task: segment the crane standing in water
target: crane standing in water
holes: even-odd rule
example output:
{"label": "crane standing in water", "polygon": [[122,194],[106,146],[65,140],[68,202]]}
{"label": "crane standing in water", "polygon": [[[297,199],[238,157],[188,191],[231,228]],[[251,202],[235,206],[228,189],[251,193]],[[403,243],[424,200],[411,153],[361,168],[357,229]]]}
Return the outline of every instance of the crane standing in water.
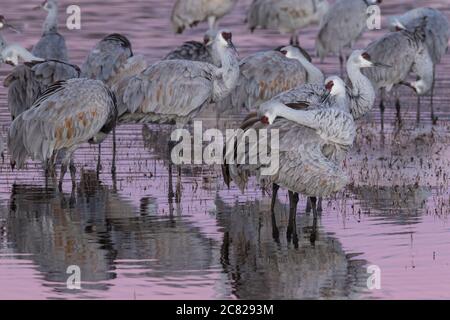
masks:
{"label": "crane standing in water", "polygon": [[[221,67],[202,62],[182,60],[164,60],[150,66],[138,75],[120,82],[112,88],[118,97],[119,117],[119,123],[175,123],[179,129],[192,120],[194,116],[211,103],[220,101],[230,94],[235,87],[239,77],[239,64],[237,52],[232,42],[232,33],[223,30],[218,33],[213,43],[214,49],[221,61]],[[181,169],[178,165],[177,201],[180,199],[180,189]],[[169,177],[171,177],[171,169],[169,165]]]}
{"label": "crane standing in water", "polygon": [[[431,89],[431,97],[430,102],[431,114],[431,118],[434,124],[437,120],[434,114],[434,108],[433,108],[436,71],[436,65],[440,63],[442,58],[448,52],[448,43],[450,35],[450,27],[448,19],[443,13],[438,10],[431,8],[426,8],[422,7],[411,10],[402,15],[393,17],[391,20],[391,31],[399,31],[407,29],[412,30],[422,23],[423,19],[426,18],[425,35],[425,43],[433,63],[433,81]],[[419,123],[420,119],[420,96],[419,94],[416,118],[416,122]]]}
{"label": "crane standing in water", "polygon": [[[346,86],[340,78],[336,77],[327,78],[324,85],[304,85],[281,94],[261,105],[258,113],[251,114],[242,125],[242,129],[278,129],[280,141],[279,168],[277,172],[270,176],[261,176],[261,164],[254,165],[248,164],[239,165],[226,163],[223,167],[224,180],[228,186],[232,179],[242,191],[245,187],[250,173],[256,174],[262,186],[273,186],[272,201],[272,210],[279,186],[289,189],[291,210],[296,210],[299,192],[311,197],[312,208],[315,215],[317,211],[316,197],[327,196],[342,189],[347,184],[347,179],[340,166],[341,162],[353,143],[356,133],[355,121],[370,111],[375,100],[375,91],[369,79],[361,73],[361,69],[371,67],[384,65],[372,61],[371,57],[364,51],[358,50],[353,52],[347,63],[347,71],[353,86],[350,92],[346,92]],[[228,149],[225,163],[229,156]],[[239,156],[235,152],[234,159]],[[276,120],[277,116],[283,119]],[[332,99],[326,97],[331,95]]]}
{"label": "crane standing in water", "polygon": [[75,178],[76,168],[73,161],[73,154],[83,143],[91,141],[95,143],[102,140],[116,125],[117,115],[117,109],[115,96],[103,82],[97,80],[83,79],[72,79],[65,81],[61,81],[53,84],[38,98],[30,109],[22,113],[13,121],[9,130],[8,146],[11,157],[11,164],[21,169],[28,157],[41,161],[46,168],[54,168],[55,163],[58,156],[62,158],[61,171],[59,182],[59,189],[62,190],[63,178],[69,166],[73,187],[75,187]]}
{"label": "crane standing in water", "polygon": [[[381,113],[381,123],[382,131],[384,128],[384,90],[388,92],[392,90],[394,86],[405,84],[413,89],[419,96],[427,93],[432,88],[434,64],[426,44],[426,35],[425,28],[427,24],[427,18],[422,18],[420,24],[416,25],[414,29],[405,29],[400,31],[387,33],[386,35],[368,45],[365,51],[375,59],[393,67],[382,69],[370,69],[364,70],[364,74],[371,80],[373,85],[377,90],[381,89],[380,109]],[[396,108],[398,121],[401,122],[400,103],[397,90],[395,90],[396,96]],[[415,73],[419,79],[411,83],[406,81],[411,72]]]}
{"label": "crane standing in water", "polygon": [[[119,81],[129,76],[135,75],[144,69],[147,65],[144,58],[140,55],[134,55],[131,43],[128,38],[123,35],[117,33],[113,33],[104,37],[101,41],[98,42],[90,52],[83,64],[81,68],[81,77],[90,79],[101,80],[111,88],[114,85]],[[111,168],[113,174],[116,170],[116,136],[114,127],[113,132],[113,156]],[[101,144],[98,144],[98,149],[97,172],[100,172],[102,168],[101,163]]]}

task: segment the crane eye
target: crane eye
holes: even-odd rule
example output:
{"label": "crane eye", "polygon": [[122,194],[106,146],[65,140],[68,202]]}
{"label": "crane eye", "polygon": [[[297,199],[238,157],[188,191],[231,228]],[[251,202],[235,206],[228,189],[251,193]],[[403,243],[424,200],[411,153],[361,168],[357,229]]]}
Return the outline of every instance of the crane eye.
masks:
{"label": "crane eye", "polygon": [[329,81],[325,86],[325,88],[329,91],[331,91],[334,85],[334,82],[333,81]]}
{"label": "crane eye", "polygon": [[222,36],[226,41],[230,41],[232,38],[232,34],[229,32],[222,32]]}
{"label": "crane eye", "polygon": [[365,51],[362,55],[363,58],[368,61],[371,61],[371,59],[370,55],[366,52]]}
{"label": "crane eye", "polygon": [[280,51],[283,55],[287,55],[288,51],[286,50],[282,50]]}

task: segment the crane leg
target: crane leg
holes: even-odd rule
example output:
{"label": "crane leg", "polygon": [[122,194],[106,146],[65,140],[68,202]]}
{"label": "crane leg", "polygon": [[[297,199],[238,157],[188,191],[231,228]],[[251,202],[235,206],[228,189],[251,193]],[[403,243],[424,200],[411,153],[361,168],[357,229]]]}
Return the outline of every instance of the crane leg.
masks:
{"label": "crane leg", "polygon": [[213,16],[209,16],[208,19],[209,30],[212,31],[216,30],[216,18]]}
{"label": "crane leg", "polygon": [[298,237],[297,232],[296,219],[297,205],[299,200],[299,196],[298,193],[293,192],[289,191],[289,200],[290,204],[289,221],[287,231],[287,239],[288,243],[292,240],[296,248],[297,246],[298,248]]}
{"label": "crane leg", "polygon": [[401,106],[400,102],[399,97],[396,97],[395,108],[396,106],[396,115],[399,126],[402,122],[401,115]]}
{"label": "crane leg", "polygon": [[340,70],[340,75],[342,79],[344,76],[344,63],[345,63],[344,59],[344,55],[342,51],[340,51],[339,54]]}
{"label": "crane leg", "polygon": [[62,192],[62,187],[64,179],[64,177],[67,171],[67,165],[64,161],[61,165],[61,170],[59,182],[58,187],[60,192]]}
{"label": "crane leg", "polygon": [[174,142],[170,141],[168,143],[168,157],[169,161],[168,168],[168,194],[169,200],[172,200],[174,196],[173,186],[172,177],[172,168],[171,153],[174,146]]}
{"label": "crane leg", "polygon": [[290,45],[299,46],[299,42],[298,35],[297,31],[294,31],[291,36],[290,41]]}
{"label": "crane leg", "polygon": [[114,175],[116,172],[116,129],[114,128],[112,133],[113,135],[113,147],[112,162],[111,173]]}
{"label": "crane leg", "polygon": [[97,167],[96,169],[97,173],[97,177],[99,176],[101,169],[102,171],[101,158],[101,144],[98,144],[98,150]]}
{"label": "crane leg", "polygon": [[72,189],[75,189],[76,187],[76,167],[75,167],[73,159],[71,159],[69,167],[72,183]]}
{"label": "crane leg", "polygon": [[307,197],[307,201],[306,208],[305,212],[308,213],[310,213],[312,209],[311,206],[311,202],[310,197]]}
{"label": "crane leg", "polygon": [[432,124],[434,125],[436,124],[438,119],[434,114],[434,98],[435,82],[435,78],[433,74],[433,80],[431,90],[430,106],[431,110],[431,116]]}
{"label": "crane leg", "polygon": [[420,122],[421,101],[420,96],[417,97],[417,101],[416,118],[416,124],[418,125]]}
{"label": "crane leg", "polygon": [[176,192],[175,199],[176,197],[176,202],[179,203],[181,202],[181,167],[179,164],[177,167],[177,179]]}
{"label": "crane leg", "polygon": [[318,198],[317,207],[317,212],[319,213],[323,212],[322,204],[323,200],[323,198],[321,197]]}
{"label": "crane leg", "polygon": [[277,194],[279,189],[279,185],[278,185],[274,183],[272,186],[272,192],[271,209],[272,214],[274,211],[276,201],[277,197]]}
{"label": "crane leg", "polygon": [[317,238],[317,215],[318,217],[317,210],[317,198],[315,197],[311,197],[311,202],[313,213],[313,222],[312,231],[310,236],[310,240],[311,244],[315,244],[315,242]]}
{"label": "crane leg", "polygon": [[384,114],[385,110],[384,93],[384,89],[381,89],[380,94],[380,103],[379,108],[380,108],[381,126],[381,131],[384,132]]}
{"label": "crane leg", "polygon": [[275,211],[273,210],[271,211],[272,227],[272,236],[274,240],[277,244],[280,244],[279,237],[279,229],[278,229],[276,220]]}

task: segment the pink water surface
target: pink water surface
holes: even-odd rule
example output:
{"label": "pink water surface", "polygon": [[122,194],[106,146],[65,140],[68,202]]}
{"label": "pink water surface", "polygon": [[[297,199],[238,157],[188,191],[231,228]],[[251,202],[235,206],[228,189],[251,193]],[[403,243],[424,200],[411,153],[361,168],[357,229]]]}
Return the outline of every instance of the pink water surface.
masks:
{"label": "pink water surface", "polygon": [[[103,149],[103,171],[98,180],[95,175],[96,147],[86,145],[77,152],[78,188],[71,194],[69,181],[64,185],[65,193],[59,193],[52,186],[46,187],[39,164],[30,162],[25,170],[12,172],[6,161],[0,167],[0,299],[270,299],[354,299],[377,298],[389,299],[450,298],[450,232],[447,220],[450,202],[448,182],[444,175],[450,166],[448,94],[450,57],[446,56],[438,71],[436,111],[440,119],[439,126],[431,128],[427,103],[423,107],[423,127],[413,128],[415,98],[408,90],[402,91],[404,127],[401,136],[391,134],[396,129],[388,124],[384,145],[380,136],[377,109],[361,123],[357,141],[346,162],[352,184],[344,191],[324,203],[324,211],[319,220],[317,242],[311,245],[312,217],[304,213],[304,199],[300,201],[296,225],[298,244],[288,240],[287,233],[289,220],[286,193],[280,193],[275,219],[280,236],[277,242],[273,236],[273,222],[269,209],[269,199],[253,184],[243,196],[234,186],[229,191],[222,182],[220,168],[204,167],[183,169],[183,196],[180,205],[168,200],[168,180],[164,139],[159,127],[150,127],[150,133],[140,125],[119,127],[117,134],[119,138],[118,172],[115,180],[109,173],[111,158],[111,141],[107,139]],[[101,37],[112,32],[122,32],[131,39],[134,52],[144,54],[149,63],[159,60],[172,48],[186,40],[201,39],[206,25],[176,36],[172,33],[169,18],[173,1],[83,1],[76,2],[82,9],[82,30],[69,31],[61,26],[61,32],[66,38],[72,63],[81,64],[87,53]],[[243,22],[250,0],[241,0],[231,15],[224,18],[222,25],[233,31],[235,43],[242,57],[250,53],[285,44],[288,38],[271,31],[258,31],[250,35]],[[5,33],[6,39],[30,47],[39,39],[44,13],[30,10],[37,2],[2,0],[2,13],[23,29],[23,34]],[[400,13],[417,6],[432,6],[444,10],[450,17],[450,7],[445,0],[421,1],[394,1],[382,4],[383,22],[388,15]],[[82,290],[68,290],[66,268],[74,263],[82,269]],[[366,268],[371,264],[381,268],[381,290],[368,290]],[[0,132],[5,132],[9,124],[6,89],[0,87]],[[308,27],[300,35],[302,45],[312,54],[317,27]],[[329,58],[320,67],[328,74],[338,73],[337,59]],[[361,48],[385,31],[368,32],[356,45]],[[391,107],[386,113],[387,122],[392,123],[395,112]],[[11,67],[1,65],[0,78],[4,78]],[[62,8],[74,3],[60,0]],[[60,14],[60,22],[63,27],[64,14]]]}

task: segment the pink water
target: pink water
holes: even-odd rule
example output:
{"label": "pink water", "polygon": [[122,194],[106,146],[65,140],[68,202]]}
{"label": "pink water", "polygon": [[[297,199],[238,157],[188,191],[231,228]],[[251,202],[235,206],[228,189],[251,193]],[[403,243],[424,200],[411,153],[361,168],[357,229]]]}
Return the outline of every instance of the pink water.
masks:
{"label": "pink water", "polygon": [[[234,188],[228,190],[222,182],[220,169],[207,166],[183,169],[183,194],[181,204],[172,203],[168,198],[168,180],[164,142],[168,133],[157,127],[123,126],[118,129],[119,146],[117,179],[110,176],[111,140],[104,144],[103,171],[98,180],[95,175],[96,147],[86,145],[77,152],[78,188],[71,194],[69,181],[64,185],[65,193],[58,193],[51,184],[47,189],[39,164],[30,162],[24,171],[12,172],[6,162],[0,166],[0,299],[7,299],[185,299],[328,298],[349,299],[380,298],[395,299],[450,298],[450,230],[447,219],[450,205],[448,175],[450,165],[448,96],[450,59],[448,55],[438,70],[436,107],[440,122],[433,129],[429,122],[428,103],[423,104],[423,126],[414,129],[415,99],[406,88],[402,93],[404,126],[398,134],[394,125],[389,125],[383,141],[379,132],[378,109],[361,122],[357,141],[346,162],[346,169],[353,183],[344,191],[324,203],[324,211],[318,222],[317,241],[311,245],[312,217],[304,213],[304,198],[299,205],[296,227],[299,240],[297,245],[287,239],[288,213],[286,193],[280,194],[275,217],[280,237],[275,242],[268,197],[252,185],[244,196]],[[205,24],[180,36],[172,35],[169,18],[172,1],[84,1],[78,1],[82,11],[82,29],[78,31],[60,30],[66,38],[72,62],[80,64],[98,39],[110,32],[122,32],[132,40],[134,51],[145,55],[150,63],[164,56],[167,51],[186,40],[201,39]],[[225,17],[222,25],[231,29],[241,56],[260,50],[269,49],[286,43],[287,38],[268,31],[247,32],[243,23],[249,0],[241,1],[230,16]],[[7,40],[31,47],[39,37],[44,14],[30,9],[36,4],[25,1],[2,0],[2,13],[25,30],[21,35],[5,33]],[[382,5],[383,17],[419,6],[431,6],[442,9],[450,16],[450,8],[445,0],[421,1],[402,1],[396,0]],[[82,290],[69,290],[66,286],[68,265],[78,265],[81,269]],[[381,270],[381,290],[368,290],[366,267],[377,264]],[[9,124],[5,89],[0,87],[0,131],[5,133]],[[317,27],[309,27],[301,35],[302,46],[312,53]],[[320,67],[329,74],[338,72],[337,59],[330,58]],[[368,32],[357,46],[361,48],[384,31]],[[395,112],[391,107],[386,114],[388,122],[393,123]],[[4,78],[11,67],[1,65],[0,78]],[[61,1],[63,7],[73,3]]]}

